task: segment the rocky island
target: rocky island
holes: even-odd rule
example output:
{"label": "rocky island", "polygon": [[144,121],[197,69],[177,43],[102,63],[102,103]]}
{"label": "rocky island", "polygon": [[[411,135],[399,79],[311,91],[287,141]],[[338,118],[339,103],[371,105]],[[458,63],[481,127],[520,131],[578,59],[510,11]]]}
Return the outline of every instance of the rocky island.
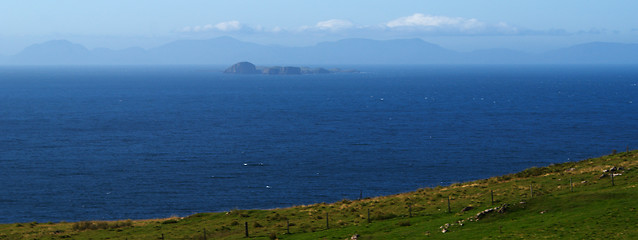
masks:
{"label": "rocky island", "polygon": [[249,62],[241,62],[234,64],[225,70],[224,73],[231,74],[256,74],[279,75],[290,75],[313,74],[318,74],[337,73],[342,72],[353,73],[357,73],[357,70],[344,70],[337,68],[332,69],[318,68],[300,67],[288,66],[258,67],[253,64]]}

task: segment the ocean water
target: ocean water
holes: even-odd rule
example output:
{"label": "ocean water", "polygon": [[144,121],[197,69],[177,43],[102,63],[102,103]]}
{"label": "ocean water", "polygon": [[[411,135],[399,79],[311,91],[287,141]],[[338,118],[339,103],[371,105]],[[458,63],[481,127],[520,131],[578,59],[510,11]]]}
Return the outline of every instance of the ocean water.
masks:
{"label": "ocean water", "polygon": [[235,209],[272,208],[356,198],[385,195],[516,172],[530,167],[583,159],[638,147],[638,68],[634,66],[357,66],[363,73],[290,76],[226,75],[209,66],[139,66],[135,67],[0,67],[0,223],[156,218]]}

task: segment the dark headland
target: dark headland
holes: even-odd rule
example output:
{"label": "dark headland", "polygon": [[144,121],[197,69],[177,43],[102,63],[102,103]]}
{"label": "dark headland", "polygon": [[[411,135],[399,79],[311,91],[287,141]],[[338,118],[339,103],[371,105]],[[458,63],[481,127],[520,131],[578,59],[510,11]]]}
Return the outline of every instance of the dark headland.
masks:
{"label": "dark headland", "polygon": [[279,75],[290,75],[313,74],[317,74],[340,73],[340,72],[347,73],[358,73],[358,71],[352,69],[344,70],[337,68],[326,69],[324,68],[314,68],[304,67],[288,66],[258,67],[253,64],[249,62],[239,62],[234,64],[225,70],[224,73],[231,74],[256,74]]}

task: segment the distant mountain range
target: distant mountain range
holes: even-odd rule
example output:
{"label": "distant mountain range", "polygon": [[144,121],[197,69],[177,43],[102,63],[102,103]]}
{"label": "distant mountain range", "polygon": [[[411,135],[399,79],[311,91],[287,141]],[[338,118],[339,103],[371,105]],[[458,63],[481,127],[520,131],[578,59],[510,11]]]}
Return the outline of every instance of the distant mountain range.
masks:
{"label": "distant mountain range", "polygon": [[81,45],[64,40],[57,40],[31,45],[14,56],[0,56],[0,64],[7,65],[112,65],[135,64],[230,64],[242,61],[249,61],[263,65],[272,64],[314,64],[325,65],[348,64],[638,64],[638,44],[607,43],[599,42],[582,44],[538,54],[532,54],[506,49],[488,49],[469,52],[459,52],[447,49],[420,39],[375,40],[365,39],[346,39],[334,42],[325,42],[306,47],[288,47],[263,45],[241,41],[228,37],[222,37],[206,40],[178,40],[152,49],[132,48],[120,50],[101,48],[90,50]]}

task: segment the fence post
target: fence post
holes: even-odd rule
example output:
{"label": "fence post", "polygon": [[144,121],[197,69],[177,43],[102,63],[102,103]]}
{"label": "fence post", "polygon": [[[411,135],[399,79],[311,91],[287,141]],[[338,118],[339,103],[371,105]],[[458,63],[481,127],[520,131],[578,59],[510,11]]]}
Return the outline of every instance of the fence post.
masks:
{"label": "fence post", "polygon": [[573,192],[573,186],[572,177],[570,177],[570,191]]}
{"label": "fence post", "polygon": [[490,190],[491,196],[491,205],[495,204],[494,203],[494,199],[493,190]]}
{"label": "fence post", "polygon": [[362,190],[360,190],[360,194],[359,199],[360,200],[364,199],[362,197]]}
{"label": "fence post", "polygon": [[245,222],[245,237],[248,238],[249,237],[248,226],[248,222]]}
{"label": "fence post", "polygon": [[412,207],[413,206],[409,205],[409,218],[413,217],[412,216]]}
{"label": "fence post", "polygon": [[447,201],[448,209],[448,213],[451,213],[450,198],[450,197],[448,194]]}
{"label": "fence post", "polygon": [[203,230],[204,238],[204,240],[207,240],[207,235],[205,227]]}
{"label": "fence post", "polygon": [[367,212],[367,219],[368,223],[371,223],[370,214],[370,210],[368,207]]}
{"label": "fence post", "polygon": [[611,179],[612,186],[615,186],[614,179],[614,174],[615,173],[611,172],[610,171]]}
{"label": "fence post", "polygon": [[164,234],[162,232],[161,237],[161,239],[164,240],[165,238],[164,239]]}
{"label": "fence post", "polygon": [[534,196],[533,191],[533,187],[531,183],[530,184],[530,188],[531,198],[535,197]]}
{"label": "fence post", "polygon": [[287,234],[290,234],[290,227],[289,229],[290,225],[288,218],[287,221]]}
{"label": "fence post", "polygon": [[329,229],[329,215],[327,211],[326,214],[326,229]]}

